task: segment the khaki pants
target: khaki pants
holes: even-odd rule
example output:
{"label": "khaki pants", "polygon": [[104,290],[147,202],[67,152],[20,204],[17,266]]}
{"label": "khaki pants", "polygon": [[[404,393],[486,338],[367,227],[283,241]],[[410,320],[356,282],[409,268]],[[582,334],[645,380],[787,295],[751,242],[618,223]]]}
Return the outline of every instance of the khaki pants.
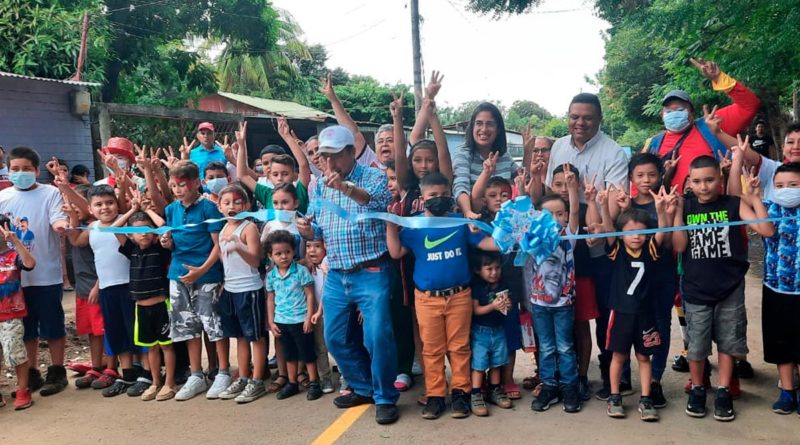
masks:
{"label": "khaki pants", "polygon": [[471,289],[467,289],[448,297],[429,296],[425,291],[415,290],[415,305],[421,339],[423,344],[422,355],[427,396],[445,397],[446,393],[445,358],[446,353],[450,363],[452,376],[451,387],[469,393],[471,389],[470,370],[470,330],[473,302],[472,304]]}

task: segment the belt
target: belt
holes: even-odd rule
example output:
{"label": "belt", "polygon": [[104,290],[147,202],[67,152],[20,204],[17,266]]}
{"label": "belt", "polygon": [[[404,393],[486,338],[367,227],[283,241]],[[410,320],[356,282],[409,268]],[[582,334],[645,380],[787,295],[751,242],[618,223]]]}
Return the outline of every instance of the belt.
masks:
{"label": "belt", "polygon": [[456,286],[451,288],[436,290],[427,290],[429,291],[418,290],[428,296],[433,297],[448,297],[454,295],[463,291],[467,289],[467,286]]}
{"label": "belt", "polygon": [[340,271],[344,273],[352,273],[360,271],[364,269],[381,266],[382,264],[390,258],[388,252],[386,252],[376,259],[370,260],[360,263],[349,269],[341,269]]}

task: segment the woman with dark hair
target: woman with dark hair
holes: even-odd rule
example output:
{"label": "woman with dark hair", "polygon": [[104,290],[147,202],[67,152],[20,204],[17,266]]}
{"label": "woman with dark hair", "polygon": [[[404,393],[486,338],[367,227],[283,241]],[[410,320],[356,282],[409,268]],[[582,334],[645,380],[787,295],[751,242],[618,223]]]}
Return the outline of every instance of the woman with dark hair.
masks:
{"label": "woman with dark hair", "polygon": [[481,216],[472,209],[470,193],[482,170],[484,161],[493,153],[498,154],[494,175],[502,177],[511,181],[513,173],[519,168],[507,152],[506,139],[506,132],[503,119],[499,109],[495,105],[488,103],[481,103],[475,108],[466,131],[465,143],[457,148],[454,154],[453,161],[454,180],[453,193],[460,208],[466,217],[473,219],[477,219]]}
{"label": "woman with dark hair", "polygon": [[90,171],[88,167],[82,164],[76,164],[71,170],[70,174],[70,178],[69,182],[72,187],[83,184],[91,184],[89,179]]}

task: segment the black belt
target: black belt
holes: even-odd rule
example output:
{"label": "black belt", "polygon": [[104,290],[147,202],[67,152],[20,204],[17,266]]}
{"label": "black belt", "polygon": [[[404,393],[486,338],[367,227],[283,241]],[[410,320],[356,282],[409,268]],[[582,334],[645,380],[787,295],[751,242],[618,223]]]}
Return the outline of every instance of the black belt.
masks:
{"label": "black belt", "polygon": [[435,297],[448,297],[454,295],[463,291],[467,289],[467,286],[457,286],[445,289],[424,291],[417,289],[428,296]]}
{"label": "black belt", "polygon": [[389,259],[389,254],[386,252],[376,259],[370,260],[360,263],[349,269],[341,269],[341,272],[346,273],[352,273],[356,272],[373,267],[378,267],[382,265],[386,261]]}

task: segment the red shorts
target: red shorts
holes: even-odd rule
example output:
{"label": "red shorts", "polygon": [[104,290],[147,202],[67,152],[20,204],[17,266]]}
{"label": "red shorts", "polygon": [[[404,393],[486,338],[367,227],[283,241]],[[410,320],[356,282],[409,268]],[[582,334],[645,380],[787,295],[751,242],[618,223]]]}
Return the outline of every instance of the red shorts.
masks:
{"label": "red shorts", "polygon": [[91,335],[100,336],[104,335],[104,323],[101,308],[99,304],[88,304],[88,298],[76,296],[76,330],[78,335]]}
{"label": "red shorts", "polygon": [[580,322],[585,322],[595,319],[599,316],[599,312],[596,298],[594,282],[591,277],[576,277],[576,287],[574,304],[575,310],[575,321]]}

